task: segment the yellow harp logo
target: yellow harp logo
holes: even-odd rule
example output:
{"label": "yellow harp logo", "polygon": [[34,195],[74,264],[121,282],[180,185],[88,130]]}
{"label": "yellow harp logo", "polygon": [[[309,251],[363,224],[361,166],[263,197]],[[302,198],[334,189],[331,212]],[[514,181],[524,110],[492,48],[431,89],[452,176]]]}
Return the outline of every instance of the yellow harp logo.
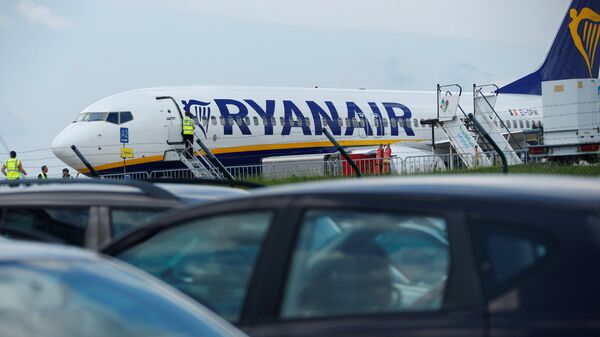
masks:
{"label": "yellow harp logo", "polygon": [[[569,13],[572,20],[571,21],[568,26],[575,45],[583,57],[587,65],[589,71],[590,77],[593,77],[592,72],[592,68],[594,64],[596,50],[600,36],[600,15],[586,6],[578,14],[576,9],[570,9]],[[580,36],[579,32],[580,24],[584,25],[583,26]]]}

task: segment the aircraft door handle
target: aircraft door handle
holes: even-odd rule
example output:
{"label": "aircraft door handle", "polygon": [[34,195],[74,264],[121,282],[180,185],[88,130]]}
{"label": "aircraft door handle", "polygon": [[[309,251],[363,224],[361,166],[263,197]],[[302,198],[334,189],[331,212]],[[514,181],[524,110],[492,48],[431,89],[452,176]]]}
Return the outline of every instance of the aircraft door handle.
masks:
{"label": "aircraft door handle", "polygon": [[175,117],[167,117],[166,120],[175,120]]}

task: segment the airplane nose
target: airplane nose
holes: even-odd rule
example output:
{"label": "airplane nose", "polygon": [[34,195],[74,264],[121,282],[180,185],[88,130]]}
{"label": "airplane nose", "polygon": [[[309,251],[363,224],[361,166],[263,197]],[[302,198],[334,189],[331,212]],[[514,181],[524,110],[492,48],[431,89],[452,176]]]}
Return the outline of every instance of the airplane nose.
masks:
{"label": "airplane nose", "polygon": [[81,162],[77,157],[71,148],[72,145],[80,144],[77,134],[76,130],[77,124],[71,124],[63,130],[56,136],[52,142],[51,146],[53,154],[66,164],[76,169],[80,168],[83,166]]}

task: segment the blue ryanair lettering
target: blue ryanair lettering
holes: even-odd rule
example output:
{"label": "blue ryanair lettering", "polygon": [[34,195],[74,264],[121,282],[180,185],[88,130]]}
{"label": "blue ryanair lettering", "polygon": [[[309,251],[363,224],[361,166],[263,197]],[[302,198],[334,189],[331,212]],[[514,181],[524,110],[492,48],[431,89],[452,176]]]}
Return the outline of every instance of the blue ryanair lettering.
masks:
{"label": "blue ryanair lettering", "polygon": [[[248,116],[248,109],[243,103],[236,100],[228,99],[216,99],[214,100],[218,107],[222,117],[227,121],[231,120],[235,121],[240,130],[243,135],[251,135],[251,131],[245,123],[243,123],[243,119]],[[224,135],[233,135],[233,127],[229,122],[225,122],[224,127]],[[234,106],[238,109],[238,113],[233,113],[229,110],[229,106]]]}
{"label": "blue ryanair lettering", "polygon": [[[410,123],[410,119],[412,114],[409,108],[404,105],[399,103],[389,102],[384,102],[382,103],[386,110],[390,119],[391,129],[391,136],[398,136],[398,125],[391,120],[396,120],[401,119],[403,127],[405,131],[408,136],[415,136],[415,134],[411,127]],[[395,108],[403,111],[403,116],[396,116],[394,110]]]}
{"label": "blue ryanair lettering", "polygon": [[338,122],[339,116],[335,107],[331,101],[324,101],[328,109],[330,114],[327,114],[323,108],[313,101],[306,101],[307,104],[311,112],[314,121],[315,129],[315,135],[322,135],[322,131],[323,127],[321,117],[325,119],[326,123],[333,135],[341,135],[341,128]]}
{"label": "blue ryanair lettering", "polygon": [[353,122],[356,116],[358,118],[359,124],[358,128],[363,128],[367,136],[372,136],[373,134],[370,124],[362,111],[355,103],[350,101],[351,102],[346,102],[347,110],[348,114],[348,118],[351,122],[349,126],[346,129],[345,136],[349,136],[353,135],[355,127]]}
{"label": "blue ryanair lettering", "polygon": [[378,106],[377,106],[375,102],[369,102],[368,105],[370,106],[372,113],[373,111],[374,116],[376,131],[377,136],[381,136],[385,135],[385,127],[383,121],[383,117]]}
{"label": "blue ryanair lettering", "polygon": [[275,100],[266,100],[266,108],[264,109],[260,106],[254,101],[246,98],[245,102],[250,105],[259,116],[263,119],[264,123],[264,135],[273,135],[273,126],[271,122],[273,115],[274,117],[275,105]]}
{"label": "blue ryanair lettering", "polygon": [[[302,128],[303,134],[306,135],[311,135],[311,131],[309,127],[305,124],[305,118],[301,111],[292,101],[288,100],[283,100],[284,114],[284,123],[282,131],[282,135],[290,135],[291,129],[293,127],[298,127]],[[297,118],[294,120],[293,114]]]}

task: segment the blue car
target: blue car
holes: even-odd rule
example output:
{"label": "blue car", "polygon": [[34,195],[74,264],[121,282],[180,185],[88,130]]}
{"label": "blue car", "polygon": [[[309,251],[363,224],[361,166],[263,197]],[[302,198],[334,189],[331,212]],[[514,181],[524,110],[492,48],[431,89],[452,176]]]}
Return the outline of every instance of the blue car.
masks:
{"label": "blue car", "polygon": [[241,332],[214,314],[153,277],[121,263],[110,261],[83,250],[63,246],[2,240],[0,246],[0,335],[9,337],[32,336],[58,337],[163,336],[179,336],[183,337],[202,336],[245,336]]}

